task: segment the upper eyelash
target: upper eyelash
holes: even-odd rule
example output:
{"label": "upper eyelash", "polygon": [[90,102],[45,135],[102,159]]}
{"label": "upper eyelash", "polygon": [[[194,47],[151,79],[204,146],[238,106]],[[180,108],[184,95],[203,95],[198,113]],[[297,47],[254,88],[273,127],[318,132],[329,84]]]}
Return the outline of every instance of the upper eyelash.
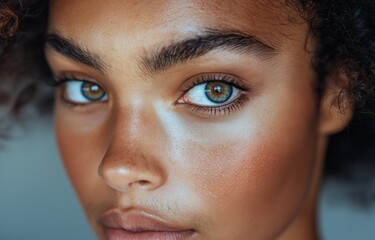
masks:
{"label": "upper eyelash", "polygon": [[208,115],[227,115],[243,107],[245,103],[248,99],[248,92],[250,91],[248,87],[244,86],[237,81],[236,82],[236,77],[230,75],[222,74],[206,74],[200,76],[189,82],[181,89],[182,93],[180,98],[182,97],[189,91],[194,87],[200,84],[211,82],[221,82],[232,85],[232,86],[237,88],[241,90],[242,92],[236,99],[229,103],[225,105],[219,106],[199,106],[192,104],[183,104],[185,108],[192,112],[197,114]]}
{"label": "upper eyelash", "polygon": [[50,82],[52,87],[57,87],[67,82],[72,81],[77,81],[88,82],[93,83],[93,82],[88,80],[82,79],[75,77],[63,77],[59,78],[55,78]]}
{"label": "upper eyelash", "polygon": [[50,86],[53,87],[57,87],[67,82],[72,81],[79,81],[91,83],[95,84],[103,88],[104,89],[101,84],[97,83],[97,81],[91,79],[83,76],[80,76],[80,74],[72,73],[62,73],[60,74],[53,74],[52,79],[51,77],[48,81]]}
{"label": "upper eyelash", "polygon": [[217,74],[205,74],[195,78],[194,81],[189,82],[181,89],[182,95],[184,94],[194,87],[200,84],[211,82],[222,82],[228,84],[230,84],[235,87],[241,90],[241,91],[248,92],[249,88],[245,86],[238,81],[235,81],[236,77],[225,74],[219,74],[221,73]]}

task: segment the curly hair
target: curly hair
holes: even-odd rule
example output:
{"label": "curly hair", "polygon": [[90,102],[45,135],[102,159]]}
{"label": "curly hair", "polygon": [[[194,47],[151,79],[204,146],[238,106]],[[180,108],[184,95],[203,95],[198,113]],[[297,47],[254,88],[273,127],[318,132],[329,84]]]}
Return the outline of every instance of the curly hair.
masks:
{"label": "curly hair", "polygon": [[[308,22],[311,36],[315,44],[311,64],[316,73],[317,87],[317,95],[321,97],[332,74],[341,73],[348,79],[348,87],[340,94],[349,98],[354,108],[354,116],[349,126],[342,132],[332,136],[328,148],[325,170],[325,178],[330,179],[338,179],[342,182],[355,186],[365,190],[350,195],[353,200],[362,204],[375,203],[375,120],[374,116],[375,110],[375,1],[369,0],[285,0],[285,4],[298,13]],[[22,5],[9,0],[0,5],[0,35],[3,39],[12,37],[12,44],[7,46],[1,58],[0,77],[4,72],[11,77],[13,72],[17,72],[17,79],[45,79],[49,77],[49,72],[43,56],[43,48],[48,10],[48,1],[36,0],[29,2],[22,12],[22,17],[17,20],[16,16],[21,12],[13,7]],[[29,81],[29,85],[24,89],[31,94],[20,93],[13,107],[14,112],[27,103],[35,93],[38,84],[34,81]],[[28,65],[24,61],[30,60],[37,61],[32,68],[24,68]],[[14,36],[14,31],[19,22],[20,30]],[[15,55],[26,55],[21,62]]]}
{"label": "curly hair", "polygon": [[[46,97],[42,92],[43,88],[40,83],[40,80],[49,77],[49,71],[43,53],[44,37],[47,21],[47,12],[48,6],[44,1],[36,0],[27,1],[15,0],[7,0],[0,3],[0,102],[0,107],[6,105],[10,106],[8,116],[17,119],[23,108],[31,103],[37,104],[39,109],[44,110],[50,108],[51,104],[46,105],[49,101],[44,101]],[[0,125],[0,137],[5,134]],[[0,117],[0,124],[5,119]]]}
{"label": "curly hair", "polygon": [[0,4],[0,37],[4,40],[7,38],[12,36],[16,31],[18,27],[18,18],[17,9],[19,8],[19,4],[21,4],[17,1],[14,1],[10,0],[12,1],[8,1],[2,2]]}
{"label": "curly hair", "polygon": [[[6,47],[8,38],[11,38],[15,33],[18,27],[19,16],[18,15],[18,10],[20,6],[16,4],[20,2],[17,1],[7,1],[3,2],[0,2],[0,57]],[[4,94],[0,94],[0,103],[6,101],[6,98]]]}
{"label": "curly hair", "polygon": [[354,201],[364,206],[374,202],[375,198],[375,109],[375,2],[370,0],[347,0],[343,1],[335,0],[297,0],[292,2],[309,23],[311,34],[315,40],[316,45],[312,62],[317,77],[318,85],[317,92],[321,95],[325,88],[330,74],[343,72],[348,80],[348,87],[344,89],[341,96],[345,95],[352,101],[354,108],[354,116],[349,126],[343,131],[331,137],[328,149],[325,165],[325,176],[354,186],[349,196]]}

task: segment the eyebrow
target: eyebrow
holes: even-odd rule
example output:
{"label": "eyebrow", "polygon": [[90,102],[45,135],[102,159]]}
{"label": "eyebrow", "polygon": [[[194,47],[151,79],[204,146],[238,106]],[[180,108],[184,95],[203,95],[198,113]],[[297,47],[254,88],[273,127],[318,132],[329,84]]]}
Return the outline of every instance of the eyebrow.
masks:
{"label": "eyebrow", "polygon": [[142,58],[141,67],[150,74],[156,74],[163,71],[185,62],[191,61],[214,50],[221,49],[229,50],[238,52],[242,54],[246,53],[250,53],[261,58],[261,59],[266,60],[271,58],[277,54],[277,50],[273,47],[254,36],[235,30],[227,30],[215,29],[209,28],[201,35],[165,46],[153,52],[149,52],[145,49],[145,57]]}
{"label": "eyebrow", "polygon": [[[175,66],[198,58],[214,50],[221,49],[235,51],[241,54],[250,53],[264,60],[269,59],[278,53],[275,48],[254,36],[235,30],[226,30],[209,28],[199,35],[164,46],[156,50],[152,51],[145,50],[145,55],[141,58],[140,67],[146,72],[153,75],[171,68]],[[47,35],[46,40],[46,45],[51,47],[56,51],[65,56],[75,60],[96,69],[101,73],[105,73],[108,67],[100,57],[90,52],[82,47],[75,41],[56,32]]]}
{"label": "eyebrow", "polygon": [[65,37],[58,33],[49,33],[46,38],[46,45],[52,47],[56,51],[61,54],[98,70],[99,72],[104,73],[108,67],[100,57],[90,52],[79,46],[79,44],[73,40],[69,38]]}

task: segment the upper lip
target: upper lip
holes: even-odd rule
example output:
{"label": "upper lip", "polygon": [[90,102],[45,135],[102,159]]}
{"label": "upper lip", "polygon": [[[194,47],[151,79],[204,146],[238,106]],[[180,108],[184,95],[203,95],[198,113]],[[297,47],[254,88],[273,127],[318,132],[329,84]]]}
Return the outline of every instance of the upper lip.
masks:
{"label": "upper lip", "polygon": [[162,218],[156,215],[140,210],[134,209],[128,210],[116,209],[112,209],[105,212],[100,218],[99,222],[104,226],[109,228],[113,228],[122,229],[133,232],[144,232],[148,231],[161,232],[178,232],[193,231],[193,229],[184,228],[176,224],[170,223],[166,221]]}

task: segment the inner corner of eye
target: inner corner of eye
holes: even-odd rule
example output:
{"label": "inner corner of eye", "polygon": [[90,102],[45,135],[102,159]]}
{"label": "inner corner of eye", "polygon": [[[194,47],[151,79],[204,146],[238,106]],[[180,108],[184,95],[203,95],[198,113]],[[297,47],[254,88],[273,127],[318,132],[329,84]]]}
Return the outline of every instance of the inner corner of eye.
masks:
{"label": "inner corner of eye", "polygon": [[176,104],[184,104],[188,102],[186,94],[185,94],[177,100]]}

